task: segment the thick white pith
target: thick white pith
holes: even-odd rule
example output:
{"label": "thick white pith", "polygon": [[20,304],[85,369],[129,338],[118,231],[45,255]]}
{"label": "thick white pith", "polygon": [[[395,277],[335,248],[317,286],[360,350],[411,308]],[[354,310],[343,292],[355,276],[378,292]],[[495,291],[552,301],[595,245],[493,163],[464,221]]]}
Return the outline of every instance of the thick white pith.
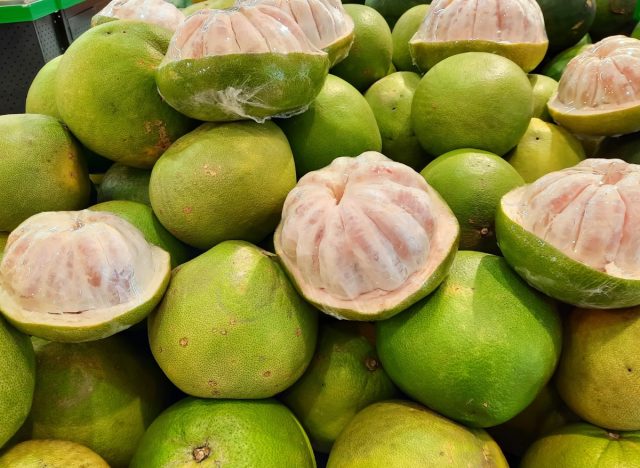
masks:
{"label": "thick white pith", "polygon": [[283,209],[282,221],[276,232],[275,240],[277,252],[304,295],[311,301],[335,309],[352,310],[362,314],[374,314],[393,308],[420,290],[453,249],[458,233],[458,224],[452,213],[436,192],[416,172],[377,153],[369,152],[357,158],[338,158],[327,168],[307,174],[289,195]]}
{"label": "thick white pith", "polygon": [[173,31],[185,20],[184,14],[176,7],[172,4],[163,0],[111,0],[95,17],[106,17],[118,19],[126,19],[142,21],[160,26]]}
{"label": "thick white pith", "polygon": [[514,190],[502,198],[502,209],[511,220],[526,230],[554,247],[572,259],[597,270],[619,278],[630,279],[640,279],[640,232],[637,228],[640,222],[640,166],[613,159],[588,159],[574,167],[548,174],[529,185]]}

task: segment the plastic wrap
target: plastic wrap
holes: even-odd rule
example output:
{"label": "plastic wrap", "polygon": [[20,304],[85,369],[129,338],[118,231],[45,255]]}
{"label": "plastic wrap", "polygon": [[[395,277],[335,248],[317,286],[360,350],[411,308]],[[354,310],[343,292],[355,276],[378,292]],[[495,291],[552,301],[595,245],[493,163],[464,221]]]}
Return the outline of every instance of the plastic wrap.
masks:
{"label": "plastic wrap", "polygon": [[175,5],[163,0],[113,0],[92,18],[92,26],[98,24],[109,18],[116,19],[125,19],[138,20],[160,26],[173,31],[185,20],[184,14]]}

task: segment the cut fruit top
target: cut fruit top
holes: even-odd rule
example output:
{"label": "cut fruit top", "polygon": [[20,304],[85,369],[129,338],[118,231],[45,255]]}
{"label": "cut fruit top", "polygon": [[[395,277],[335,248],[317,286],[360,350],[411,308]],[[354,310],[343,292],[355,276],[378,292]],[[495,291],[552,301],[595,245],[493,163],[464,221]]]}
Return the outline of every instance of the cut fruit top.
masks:
{"label": "cut fruit top", "polygon": [[548,174],[527,186],[513,190],[503,198],[502,205],[505,212],[513,221],[571,258],[592,268],[616,277],[628,279],[640,278],[640,178],[640,166],[627,163],[618,159],[588,159],[573,167]]}
{"label": "cut fruit top", "polygon": [[356,158],[343,157],[335,159],[327,168],[306,174],[286,198],[282,218],[274,239],[276,250],[294,282],[308,300],[324,311],[340,317],[372,319],[384,318],[399,312],[434,290],[448,270],[450,253],[456,251],[459,228],[455,217],[439,196],[418,173],[375,152],[366,152]]}
{"label": "cut fruit top", "polygon": [[107,18],[137,20],[157,25],[173,31],[185,20],[184,14],[174,5],[164,0],[113,0],[92,18],[92,25],[99,23],[101,18]]}

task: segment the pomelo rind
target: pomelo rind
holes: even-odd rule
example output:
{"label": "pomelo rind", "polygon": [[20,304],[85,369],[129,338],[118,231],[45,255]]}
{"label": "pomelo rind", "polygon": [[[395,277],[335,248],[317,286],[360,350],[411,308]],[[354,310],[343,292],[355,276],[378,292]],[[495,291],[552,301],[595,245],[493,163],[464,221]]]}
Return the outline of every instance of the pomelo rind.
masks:
{"label": "pomelo rind", "polygon": [[579,135],[612,136],[634,133],[640,130],[640,103],[635,103],[612,110],[598,111],[591,110],[581,111],[571,108],[559,102],[556,92],[549,101],[547,106],[550,114],[554,121],[571,132]]}

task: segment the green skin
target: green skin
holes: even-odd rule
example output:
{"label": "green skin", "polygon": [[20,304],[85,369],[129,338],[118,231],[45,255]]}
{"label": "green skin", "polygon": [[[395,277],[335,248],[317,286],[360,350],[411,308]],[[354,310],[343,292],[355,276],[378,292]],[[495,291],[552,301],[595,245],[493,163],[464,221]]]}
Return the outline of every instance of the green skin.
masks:
{"label": "green skin", "polygon": [[377,342],[379,355],[387,372],[400,389],[417,401],[450,418],[472,427],[491,427],[509,420],[529,405],[551,377],[560,355],[561,339],[560,318],[552,302],[526,285],[509,267],[501,257],[470,251],[459,251],[448,276],[435,293],[390,320],[377,323]]}
{"label": "green skin", "polygon": [[149,182],[151,175],[151,171],[149,170],[135,168],[116,163],[108,169],[103,178],[98,193],[98,202],[104,202],[112,200],[128,200],[145,204],[150,206],[149,191]]}
{"label": "green skin", "polygon": [[87,168],[75,139],[60,121],[50,116],[26,114],[0,116],[0,153],[2,157],[2,164],[0,168],[0,185],[3,189],[0,195],[0,231],[10,232],[32,215],[45,211],[78,210],[88,206],[91,185]]}
{"label": "green skin", "polygon": [[364,4],[377,10],[387,21],[390,27],[393,27],[401,16],[409,9],[419,5],[429,4],[432,0],[365,0]]}
{"label": "green skin", "polygon": [[[385,372],[378,359],[374,343],[370,342],[352,322],[339,322],[331,321],[322,327],[317,349],[313,359],[304,375],[282,395],[282,401],[294,412],[307,432],[315,450],[327,453],[342,430],[360,410],[373,403],[394,397],[397,391],[394,385]],[[364,327],[372,327],[369,323]]]}
{"label": "green skin", "polygon": [[547,106],[548,101],[557,90],[560,83],[545,75],[530,74],[529,79],[533,89],[534,106],[532,117],[541,119],[548,122],[552,122],[552,119],[548,111]]}
{"label": "green skin", "polygon": [[570,258],[535,235],[522,228],[504,212],[504,197],[496,215],[496,233],[499,246],[506,260],[517,273],[533,287],[551,297],[566,303],[581,307],[607,309],[629,307],[640,304],[640,280],[623,279],[612,276],[594,269]]}
{"label": "green skin", "polygon": [[[157,70],[156,79],[159,92],[168,103],[183,114],[199,120],[217,122],[251,119],[261,121],[274,116],[304,111],[320,92],[329,68],[328,55],[299,53],[280,54],[272,53],[256,54],[234,54],[181,60],[163,64]],[[251,70],[251,74],[244,71]]]}
{"label": "green skin", "polygon": [[430,5],[418,5],[406,11],[398,20],[392,30],[393,50],[392,61],[398,71],[410,71],[418,73],[420,72],[419,68],[413,64],[409,46],[409,41],[417,31],[429,10]]}
{"label": "green skin", "polygon": [[9,233],[0,232],[0,261],[1,261],[3,256],[5,247],[8,239]]}
{"label": "green skin", "polygon": [[597,461],[597,468],[640,468],[640,432],[611,432],[586,423],[577,423],[563,427],[540,439],[530,447],[522,460],[520,468],[538,468],[543,467],[568,468],[595,466],[593,461]]}
{"label": "green skin", "polygon": [[104,157],[133,167],[151,168],[160,155],[178,138],[193,128],[194,122],[182,115],[165,103],[157,91],[155,80],[155,71],[165,54],[171,37],[171,32],[159,26],[133,21],[112,21],[90,29],[74,42],[65,53],[58,70],[56,88],[56,101],[60,114],[73,133],[86,147]]}
{"label": "green skin", "polygon": [[549,41],[549,52],[553,54],[573,46],[588,32],[595,19],[596,11],[596,2],[593,0],[536,0],[543,12],[545,23],[545,27]]}
{"label": "green skin", "polygon": [[632,164],[640,164],[640,133],[636,133],[617,137],[612,137],[604,139],[600,144],[594,157],[599,158],[618,158]]}
{"label": "green skin", "polygon": [[149,340],[153,354],[161,368],[177,387],[189,395],[206,398],[269,398],[291,386],[304,372],[312,358],[317,339],[318,313],[298,296],[273,256],[253,245],[242,241],[227,241],[218,245],[175,270],[170,286],[161,304],[148,320]]}
{"label": "green skin", "polygon": [[171,256],[171,268],[174,268],[192,258],[194,253],[192,249],[178,240],[167,231],[159,221],[149,206],[131,201],[119,200],[114,200],[93,205],[90,209],[96,211],[106,211],[117,215],[128,221],[140,230],[148,242],[157,246],[168,252]]}
{"label": "green skin", "polygon": [[55,100],[55,91],[56,75],[62,56],[62,54],[46,63],[37,74],[32,82],[27,94],[25,107],[26,113],[48,115],[61,121],[61,118]]}
{"label": "green skin", "polygon": [[16,433],[27,417],[31,408],[35,385],[36,372],[35,368],[36,362],[34,351],[29,337],[19,332],[9,325],[4,319],[0,317],[0,354],[2,358],[0,362],[0,449],[4,446],[11,437]]}
{"label": "green skin", "polygon": [[596,41],[609,36],[620,34],[625,35],[629,35],[637,23],[633,16],[637,0],[595,0],[596,6],[596,12],[594,21],[589,31]]}
{"label": "green skin", "polygon": [[396,400],[377,403],[369,406],[356,415],[338,438],[329,457],[327,468],[429,467],[451,466],[460,467],[508,468],[508,464],[499,447],[484,430],[468,428],[449,420],[414,402]]}
{"label": "green skin", "polygon": [[15,445],[0,457],[0,466],[9,467],[32,468],[55,467],[74,468],[110,468],[104,459],[91,450],[79,444],[67,441],[55,440],[31,440]]}
{"label": "green skin", "polygon": [[554,121],[574,134],[598,136],[614,136],[628,134],[640,131],[640,106],[636,103],[614,110],[604,111],[578,112],[574,111],[572,107],[564,105],[557,100],[557,92],[548,104],[548,110]]}
{"label": "green skin", "polygon": [[55,439],[72,441],[88,447],[100,455],[114,468],[127,466],[145,430],[166,405],[170,387],[153,362],[142,356],[119,335],[108,339],[79,344],[52,343],[41,340],[34,340],[37,362],[36,385],[32,410],[21,432],[25,439]]}
{"label": "green skin", "polygon": [[312,468],[316,466],[312,449],[306,434],[291,412],[283,405],[273,400],[209,400],[186,398],[167,409],[152,424],[143,437],[129,468],[168,467],[210,467],[227,466],[277,468],[281,467]]}

